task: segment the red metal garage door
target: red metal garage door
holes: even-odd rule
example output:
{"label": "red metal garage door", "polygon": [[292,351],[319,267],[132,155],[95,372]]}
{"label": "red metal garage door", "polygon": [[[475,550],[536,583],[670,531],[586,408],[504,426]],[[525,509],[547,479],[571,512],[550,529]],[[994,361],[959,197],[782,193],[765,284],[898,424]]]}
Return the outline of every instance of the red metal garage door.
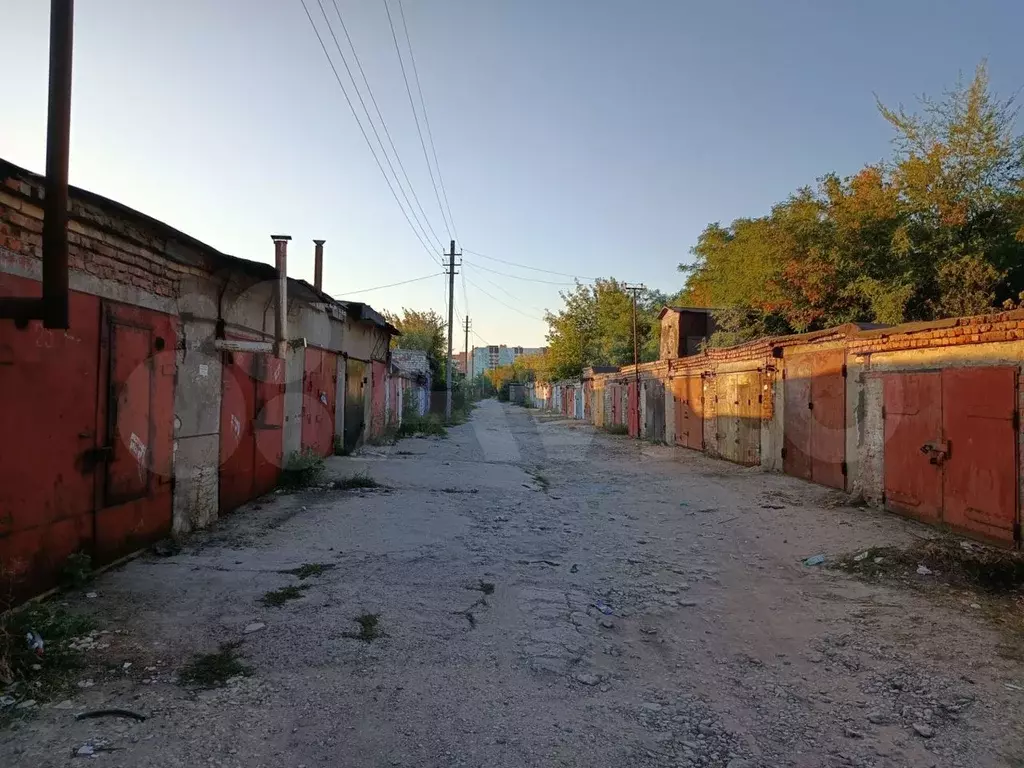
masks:
{"label": "red metal garage door", "polygon": [[1013,367],[952,368],[932,373],[891,374],[884,378],[885,418],[885,498],[887,507],[932,522],[940,521],[959,530],[1007,544],[1016,540],[1018,471],[1016,410],[1017,406],[1017,372]]}
{"label": "red metal garage door", "polygon": [[639,402],[637,382],[633,379],[628,383],[627,394],[628,399],[627,402],[628,432],[629,436],[635,438],[639,437]]}
{"label": "red metal garage door", "polygon": [[948,444],[949,457],[943,464],[943,519],[949,525],[994,539],[1012,543],[1017,515],[1017,429],[1014,416],[1017,407],[1016,370],[1011,367],[945,369],[942,373],[942,403],[944,436]]}
{"label": "red metal garage door", "polygon": [[786,474],[840,489],[845,487],[845,350],[833,350],[806,354],[795,355],[785,360],[784,409],[784,438],[783,461]]}
{"label": "red metal garage door", "polygon": [[270,491],[277,485],[283,460],[284,361],[274,356],[247,352],[229,352],[223,358],[220,446],[220,509],[222,514],[232,511],[248,501]]}
{"label": "red metal garage door", "polygon": [[332,352],[312,347],[306,349],[303,388],[302,445],[303,449],[315,451],[320,456],[330,456],[333,452],[337,383],[337,356]]}
{"label": "red metal garage door", "polygon": [[[0,401],[15,405],[0,409],[0,433],[15,445],[0,463],[0,562],[12,571],[14,597],[30,596],[54,584],[66,557],[79,550],[90,554],[99,565],[168,534],[171,526],[171,474],[175,325],[172,317],[71,291],[69,299],[70,330],[47,330],[35,321],[18,331],[12,323],[0,322]],[[38,296],[39,286],[33,281],[0,274],[0,294]]]}
{"label": "red metal garage door", "polygon": [[941,437],[941,380],[939,372],[890,375],[885,377],[883,383],[884,411],[884,483],[886,504],[889,508],[929,522],[936,522],[941,518],[942,498],[941,465],[930,461],[931,454],[921,452],[921,447]]}
{"label": "red metal garage door", "polygon": [[97,428],[105,454],[105,470],[98,480],[94,557],[100,562],[106,562],[133,551],[167,534],[172,524],[172,496],[171,491],[174,370],[175,321],[169,316],[126,305],[104,303],[100,354],[100,393]]}
{"label": "red metal garage door", "polygon": [[[100,303],[97,297],[71,291],[69,305],[71,330],[50,330],[33,321],[25,330],[17,330],[12,321],[0,321],[0,403],[0,432],[8,447],[0,464],[0,561],[9,572],[4,589],[13,588],[15,600],[36,594],[55,584],[66,557],[81,549],[91,550],[94,529],[96,417]],[[39,296],[39,283],[0,274],[0,294],[11,296]]]}

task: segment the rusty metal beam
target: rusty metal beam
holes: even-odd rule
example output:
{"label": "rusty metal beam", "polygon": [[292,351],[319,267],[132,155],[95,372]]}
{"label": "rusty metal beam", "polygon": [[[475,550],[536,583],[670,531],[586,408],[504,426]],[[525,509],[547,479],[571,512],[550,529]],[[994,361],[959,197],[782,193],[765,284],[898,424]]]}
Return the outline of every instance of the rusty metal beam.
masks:
{"label": "rusty metal beam", "polygon": [[41,319],[46,328],[69,328],[68,240],[67,235],[68,209],[68,181],[73,35],[73,0],[51,0],[50,21],[48,107],[45,191],[42,242],[42,297],[0,297],[0,319],[13,319],[18,327],[25,327],[31,319]]}
{"label": "rusty metal beam", "polygon": [[73,0],[51,0],[49,55],[49,89],[43,237],[43,323],[46,328],[69,328],[68,223],[68,188],[73,36]]}

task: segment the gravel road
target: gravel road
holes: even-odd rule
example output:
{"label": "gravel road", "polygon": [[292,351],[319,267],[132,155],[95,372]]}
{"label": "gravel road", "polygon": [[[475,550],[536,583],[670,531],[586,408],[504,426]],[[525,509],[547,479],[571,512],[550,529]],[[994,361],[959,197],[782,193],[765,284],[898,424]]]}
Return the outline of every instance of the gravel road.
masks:
{"label": "gravel road", "polygon": [[[413,439],[327,462],[332,480],[366,472],[385,487],[360,490],[315,489],[267,497],[229,517],[170,557],[146,556],[105,574],[68,605],[93,615],[103,633],[87,643],[89,664],[74,698],[45,705],[0,733],[0,766],[79,766],[91,751],[97,764],[113,766],[362,766],[520,768],[524,766],[745,768],[853,766],[898,768],[1024,766],[1024,673],[1020,653],[958,593],[940,601],[915,591],[865,584],[826,567],[806,567],[801,559],[911,541],[928,529],[883,513],[841,506],[827,489],[713,460],[696,453],[599,434],[586,425],[487,400],[446,439]],[[231,641],[253,673],[208,691],[181,685],[177,673],[193,654],[212,651]],[[124,707],[149,716],[145,723],[109,717],[75,722],[79,710]],[[378,614],[381,636],[368,643],[355,636],[363,614]],[[266,592],[291,585],[302,588],[297,598],[275,607],[260,601]],[[282,572],[306,564],[326,566],[304,579]]]}

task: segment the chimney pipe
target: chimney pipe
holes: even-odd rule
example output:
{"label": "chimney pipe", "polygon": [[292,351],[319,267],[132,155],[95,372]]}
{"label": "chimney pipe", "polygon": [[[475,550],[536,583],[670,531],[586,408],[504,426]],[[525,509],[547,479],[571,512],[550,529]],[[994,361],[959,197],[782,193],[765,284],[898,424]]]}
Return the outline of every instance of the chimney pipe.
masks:
{"label": "chimney pipe", "polygon": [[317,291],[322,291],[323,255],[323,246],[326,240],[314,240],[315,248],[314,282],[314,286]]}
{"label": "chimney pipe", "polygon": [[287,349],[287,245],[291,237],[286,235],[271,235],[272,239],[275,245],[275,264],[277,272],[277,278],[274,295],[276,308],[275,337],[275,353],[277,357],[285,359]]}

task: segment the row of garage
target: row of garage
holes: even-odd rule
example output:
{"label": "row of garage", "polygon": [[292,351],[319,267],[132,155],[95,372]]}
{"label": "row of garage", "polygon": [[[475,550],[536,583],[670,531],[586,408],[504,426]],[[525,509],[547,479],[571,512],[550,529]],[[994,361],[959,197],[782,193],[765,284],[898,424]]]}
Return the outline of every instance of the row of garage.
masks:
{"label": "row of garage", "polygon": [[1024,354],[1024,313],[1020,311],[883,328],[851,325],[812,334],[764,339],[744,345],[603,373],[585,372],[580,382],[589,399],[585,409],[596,426],[627,431],[631,436],[696,450],[743,465],[756,466],[862,496],[869,503],[1003,545],[1019,546],[1021,496],[1021,377]]}
{"label": "row of garage", "polygon": [[[304,450],[325,456],[380,434],[400,417],[405,390],[417,383],[391,360],[390,339],[398,332],[367,304],[337,301],[306,281],[287,276],[285,258],[275,265],[228,256],[164,224],[98,195],[72,187],[70,199],[70,328],[46,330],[36,320],[23,325],[0,320],[0,551],[0,569],[18,597],[37,593],[54,584],[67,557],[81,551],[98,564],[110,562],[158,539],[210,526],[220,517],[274,488],[289,457]],[[0,296],[39,296],[42,177],[0,161]],[[280,295],[284,326],[274,322]]]}

